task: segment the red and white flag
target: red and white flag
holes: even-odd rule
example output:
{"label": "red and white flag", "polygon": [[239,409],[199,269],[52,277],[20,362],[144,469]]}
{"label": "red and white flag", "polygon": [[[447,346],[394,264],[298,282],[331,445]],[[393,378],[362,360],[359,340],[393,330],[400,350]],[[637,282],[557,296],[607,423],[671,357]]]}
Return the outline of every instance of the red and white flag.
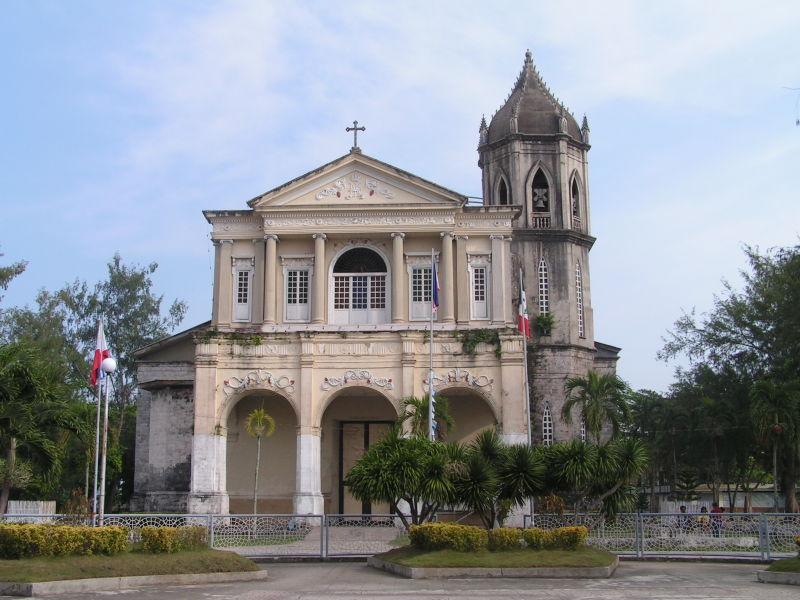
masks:
{"label": "red and white flag", "polygon": [[530,322],[527,308],[527,304],[522,275],[522,271],[520,271],[520,295],[518,321],[518,329],[526,338],[531,337]]}
{"label": "red and white flag", "polygon": [[106,358],[110,356],[105,337],[102,321],[98,321],[98,326],[96,348],[94,354],[92,368],[90,375],[90,381],[92,386],[96,385],[99,379],[103,379],[105,375],[101,367],[102,361]]}

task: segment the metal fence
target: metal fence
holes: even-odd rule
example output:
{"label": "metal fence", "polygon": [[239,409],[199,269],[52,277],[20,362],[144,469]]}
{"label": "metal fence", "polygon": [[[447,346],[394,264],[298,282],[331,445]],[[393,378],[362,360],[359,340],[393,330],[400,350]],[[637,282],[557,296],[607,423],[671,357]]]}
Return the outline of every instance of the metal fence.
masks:
{"label": "metal fence", "polygon": [[796,555],[798,547],[793,539],[800,534],[800,514],[750,513],[723,513],[719,514],[701,513],[628,513],[618,515],[614,520],[606,520],[598,515],[525,515],[525,527],[538,527],[546,529],[572,525],[585,525],[589,530],[588,543],[621,555],[646,556],[685,556],[742,557],[767,559]]}
{"label": "metal fence", "polygon": [[[741,513],[691,514],[626,513],[608,521],[597,515],[525,515],[524,526],[548,529],[573,525],[585,525],[589,530],[588,543],[618,554],[640,557],[651,556],[738,557],[769,559],[795,555],[798,549],[793,539],[800,534],[800,514],[745,514]],[[105,514],[104,524],[125,527],[131,544],[141,541],[141,528],[148,526],[201,526],[206,528],[210,547],[229,550],[254,558],[314,558],[370,556],[405,544],[408,540],[404,527],[395,515],[303,515],[289,514],[247,515]],[[91,525],[91,518],[66,515],[1,515],[0,523],[35,523]]]}

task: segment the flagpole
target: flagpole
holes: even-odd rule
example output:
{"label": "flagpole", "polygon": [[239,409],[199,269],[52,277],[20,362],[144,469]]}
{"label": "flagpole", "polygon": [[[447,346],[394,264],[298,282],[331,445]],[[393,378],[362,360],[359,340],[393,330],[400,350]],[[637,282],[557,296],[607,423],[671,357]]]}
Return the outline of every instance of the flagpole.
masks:
{"label": "flagpole", "polygon": [[106,484],[107,448],[108,429],[110,377],[108,375],[104,378],[106,381],[105,390],[104,413],[102,444],[103,458],[100,469],[99,512],[98,524],[102,527],[104,519],[105,490]]}
{"label": "flagpole", "polygon": [[[530,406],[530,391],[528,367],[528,338],[527,329],[523,332],[523,362],[524,382],[525,410],[527,425],[528,443],[529,447],[533,447],[532,422]],[[534,500],[532,496],[529,500],[529,507],[531,518],[531,526],[534,526]],[[519,271],[520,292],[521,302],[525,293],[524,289],[522,268]]]}
{"label": "flagpole", "polygon": [[436,284],[436,278],[434,258],[434,250],[432,247],[431,254],[431,285],[430,290],[431,294],[430,317],[429,346],[429,374],[428,378],[429,384],[429,439],[435,442],[435,423],[434,418],[435,414],[434,405],[434,392],[433,351],[434,319],[434,287]]}
{"label": "flagpole", "polygon": [[99,378],[96,387],[97,404],[96,413],[96,431],[95,440],[94,463],[94,477],[93,500],[92,520],[93,526],[96,522],[98,497],[98,479],[99,457],[100,433],[101,399],[101,384]]}

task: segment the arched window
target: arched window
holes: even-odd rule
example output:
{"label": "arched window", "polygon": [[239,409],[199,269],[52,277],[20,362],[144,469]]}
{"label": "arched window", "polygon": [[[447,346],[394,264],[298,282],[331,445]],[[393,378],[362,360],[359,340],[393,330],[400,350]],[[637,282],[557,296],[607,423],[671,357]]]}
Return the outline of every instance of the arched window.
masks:
{"label": "arched window", "polygon": [[549,314],[549,276],[547,264],[543,256],[539,261],[538,270],[538,296],[539,314]]}
{"label": "arched window", "polygon": [[580,262],[576,261],[575,279],[576,283],[576,298],[578,321],[578,333],[581,338],[585,337],[585,331],[584,308],[583,296],[582,273]]}
{"label": "arched window", "polygon": [[359,247],[348,250],[339,257],[333,268],[333,314],[332,323],[337,324],[375,324],[387,322],[387,266],[382,257],[376,252],[368,248]]}
{"label": "arched window", "polygon": [[572,214],[573,226],[575,228],[580,228],[581,223],[580,210],[580,190],[577,182],[577,178],[573,178],[572,182],[571,191]]}
{"label": "arched window", "polygon": [[553,419],[549,403],[547,401],[544,407],[542,419],[542,437],[543,445],[550,446],[553,442]]}
{"label": "arched window", "polygon": [[498,188],[498,203],[501,205],[506,205],[510,204],[510,196],[509,191],[504,178],[501,178]]}
{"label": "arched window", "polygon": [[542,213],[550,212],[550,198],[548,181],[543,171],[539,169],[533,178],[532,187],[532,206],[533,212]]}

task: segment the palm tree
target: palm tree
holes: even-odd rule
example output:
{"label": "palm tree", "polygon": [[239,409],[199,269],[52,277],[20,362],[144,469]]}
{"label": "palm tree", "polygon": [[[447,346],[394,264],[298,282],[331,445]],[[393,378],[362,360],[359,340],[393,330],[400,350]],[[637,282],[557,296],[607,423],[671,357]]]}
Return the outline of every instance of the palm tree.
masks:
{"label": "palm tree", "polygon": [[23,448],[27,454],[39,458],[50,471],[47,478],[57,472],[61,465],[62,449],[59,440],[64,432],[82,430],[71,401],[71,392],[64,383],[64,373],[61,366],[46,359],[36,347],[20,342],[0,346],[0,440],[5,446],[4,473],[0,495],[0,514],[5,513],[12,488],[20,485],[22,478],[19,473],[25,468],[18,461],[18,451]]}
{"label": "palm tree", "polygon": [[614,374],[601,374],[591,369],[585,377],[572,377],[565,382],[566,400],[562,409],[562,417],[567,424],[572,423],[572,411],[574,407],[578,406],[587,431],[595,438],[596,443],[600,445],[600,437],[605,423],[610,423],[612,428],[612,438],[618,434],[622,426],[628,422],[630,411],[628,403],[629,390],[627,384]]}
{"label": "palm tree", "polygon": [[[420,397],[410,396],[401,399],[403,411],[400,419],[400,423],[410,422],[411,434],[415,436],[427,437],[429,424],[429,396]],[[436,432],[438,441],[444,441],[448,432],[453,428],[454,422],[449,412],[449,404],[446,397],[436,395],[434,402],[434,418],[437,425]]]}
{"label": "palm tree", "polygon": [[[771,380],[760,380],[753,384],[750,395],[752,420],[759,435],[764,442],[771,443],[773,454],[774,501],[776,512],[778,508],[778,453],[781,446],[785,448],[787,456],[792,457],[787,461],[791,466],[800,446],[800,394],[784,385],[780,385]],[[796,476],[792,468],[787,469],[789,477],[785,478],[786,510],[794,513],[797,509],[797,502],[794,490],[796,486]]]}
{"label": "palm tree", "polygon": [[261,443],[262,438],[271,436],[274,432],[276,427],[274,419],[265,410],[263,405],[259,408],[255,409],[247,415],[245,423],[247,433],[252,437],[256,438],[257,442],[257,451],[254,480],[253,503],[253,514],[257,514],[257,505],[258,483],[260,463]]}

